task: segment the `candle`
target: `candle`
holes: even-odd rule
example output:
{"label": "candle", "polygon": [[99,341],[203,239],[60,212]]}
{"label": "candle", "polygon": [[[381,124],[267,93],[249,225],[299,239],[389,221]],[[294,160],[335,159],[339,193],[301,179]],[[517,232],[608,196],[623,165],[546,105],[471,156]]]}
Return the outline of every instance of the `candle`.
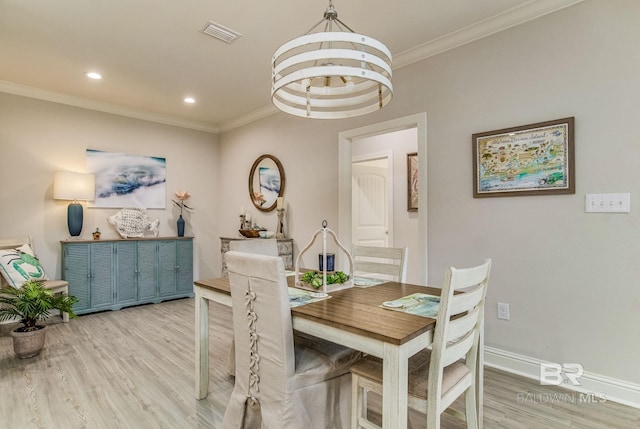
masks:
{"label": "candle", "polygon": [[240,208],[240,216],[244,216],[245,214],[245,208],[246,207],[242,206]]}
{"label": "candle", "polygon": [[251,215],[250,213],[246,213],[245,218],[247,222],[250,222],[251,220]]}
{"label": "candle", "polygon": [[278,197],[277,200],[277,209],[279,210],[284,208],[284,201],[283,197]]}

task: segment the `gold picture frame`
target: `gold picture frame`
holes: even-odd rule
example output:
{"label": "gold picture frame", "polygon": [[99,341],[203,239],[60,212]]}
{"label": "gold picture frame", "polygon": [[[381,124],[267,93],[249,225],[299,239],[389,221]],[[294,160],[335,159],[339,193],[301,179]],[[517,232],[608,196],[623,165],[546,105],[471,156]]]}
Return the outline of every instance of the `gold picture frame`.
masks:
{"label": "gold picture frame", "polygon": [[419,194],[418,183],[419,174],[418,163],[418,152],[407,153],[407,211],[417,211],[418,209]]}

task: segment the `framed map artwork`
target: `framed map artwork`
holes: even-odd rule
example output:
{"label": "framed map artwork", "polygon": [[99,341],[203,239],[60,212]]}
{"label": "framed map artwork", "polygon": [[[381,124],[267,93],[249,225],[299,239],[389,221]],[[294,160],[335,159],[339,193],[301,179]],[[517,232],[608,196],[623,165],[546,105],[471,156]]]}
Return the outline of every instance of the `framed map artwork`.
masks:
{"label": "framed map artwork", "polygon": [[575,194],[574,147],[574,117],[555,120],[505,129],[472,134],[474,174],[473,198],[525,195]]}

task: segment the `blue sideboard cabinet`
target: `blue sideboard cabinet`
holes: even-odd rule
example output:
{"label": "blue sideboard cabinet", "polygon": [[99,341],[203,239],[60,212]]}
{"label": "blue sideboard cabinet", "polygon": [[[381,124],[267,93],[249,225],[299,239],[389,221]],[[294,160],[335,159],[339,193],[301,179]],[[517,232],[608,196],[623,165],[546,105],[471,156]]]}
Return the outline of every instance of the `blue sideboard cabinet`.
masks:
{"label": "blue sideboard cabinet", "polygon": [[105,240],[69,240],[61,241],[63,258],[63,278],[69,282],[69,294],[76,296],[78,301],[73,308],[77,315],[105,310],[117,310],[123,307],[147,303],[157,303],[165,300],[193,296],[193,237],[172,237],[170,238],[152,238]]}

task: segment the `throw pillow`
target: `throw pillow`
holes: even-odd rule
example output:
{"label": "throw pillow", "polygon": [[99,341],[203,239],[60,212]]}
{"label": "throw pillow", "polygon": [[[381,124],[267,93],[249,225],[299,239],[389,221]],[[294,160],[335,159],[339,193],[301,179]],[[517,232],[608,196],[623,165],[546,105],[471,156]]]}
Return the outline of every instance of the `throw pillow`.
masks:
{"label": "throw pillow", "polygon": [[11,286],[15,288],[20,288],[24,282],[30,279],[41,280],[49,280],[38,259],[35,257],[34,253],[28,243],[24,245],[14,249],[0,249],[0,270],[2,275]]}

